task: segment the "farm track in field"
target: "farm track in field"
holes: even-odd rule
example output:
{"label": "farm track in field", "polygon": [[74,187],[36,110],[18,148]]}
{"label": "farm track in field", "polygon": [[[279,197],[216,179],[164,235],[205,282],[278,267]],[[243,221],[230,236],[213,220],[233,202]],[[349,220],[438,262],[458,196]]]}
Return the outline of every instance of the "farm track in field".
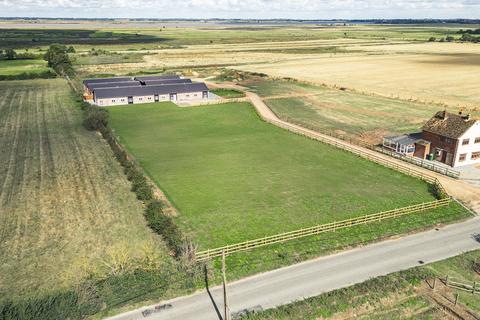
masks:
{"label": "farm track in field", "polygon": [[[81,125],[81,114],[73,102],[67,83],[61,79],[6,82],[0,87],[0,162],[4,164],[0,170],[0,217],[3,221],[0,227],[0,297],[14,296],[72,285],[93,273],[99,275],[109,273],[121,256],[131,268],[138,267],[147,254],[161,265],[170,261],[164,243],[146,226],[141,205],[130,190],[130,186],[107,144],[95,133],[86,131]],[[153,256],[148,248],[157,248]]]}

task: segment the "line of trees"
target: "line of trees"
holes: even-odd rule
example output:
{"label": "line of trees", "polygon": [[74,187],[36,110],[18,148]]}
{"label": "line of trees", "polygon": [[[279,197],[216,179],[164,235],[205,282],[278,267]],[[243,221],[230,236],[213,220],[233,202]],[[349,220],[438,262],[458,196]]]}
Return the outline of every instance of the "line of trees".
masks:
{"label": "line of trees", "polygon": [[6,49],[0,49],[0,60],[21,60],[34,59],[39,58],[39,56],[35,54],[27,52],[17,53],[14,49],[8,48]]}
{"label": "line of trees", "polygon": [[72,61],[69,56],[69,53],[74,53],[75,49],[72,46],[68,47],[64,45],[58,44],[52,44],[47,51],[44,56],[44,60],[48,61],[48,66],[55,70],[58,74],[63,75],[74,75],[73,65],[72,67]]}

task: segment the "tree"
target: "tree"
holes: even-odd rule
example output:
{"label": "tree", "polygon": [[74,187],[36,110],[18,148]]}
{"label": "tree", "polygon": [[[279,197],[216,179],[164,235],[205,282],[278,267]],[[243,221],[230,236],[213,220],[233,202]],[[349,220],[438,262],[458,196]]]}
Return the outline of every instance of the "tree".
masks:
{"label": "tree", "polygon": [[68,49],[65,45],[56,44],[52,44],[47,51],[44,56],[44,60],[48,61],[48,66],[54,69],[57,73],[62,74],[72,74],[73,72],[72,63],[67,53]]}
{"label": "tree", "polygon": [[15,60],[15,59],[17,55],[17,54],[14,50],[9,48],[5,50],[5,55],[8,61],[9,60]]}
{"label": "tree", "polygon": [[430,37],[428,41],[431,42],[435,42],[436,40],[436,38],[434,37]]}
{"label": "tree", "polygon": [[450,36],[447,36],[446,39],[447,42],[453,42],[455,40],[454,37]]}
{"label": "tree", "polygon": [[69,46],[66,52],[69,53],[75,53],[76,51],[73,46]]}

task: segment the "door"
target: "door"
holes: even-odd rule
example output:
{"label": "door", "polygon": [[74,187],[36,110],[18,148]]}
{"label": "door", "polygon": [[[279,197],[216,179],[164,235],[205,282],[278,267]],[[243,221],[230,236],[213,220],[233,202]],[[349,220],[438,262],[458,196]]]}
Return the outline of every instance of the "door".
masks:
{"label": "door", "polygon": [[170,96],[170,101],[177,101],[177,93],[171,93]]}
{"label": "door", "polygon": [[442,163],[446,163],[447,158],[447,154],[449,154],[444,150],[442,150],[442,152],[440,160]]}
{"label": "door", "polygon": [[154,101],[157,102],[159,101],[159,95],[154,95]]}
{"label": "door", "polygon": [[130,96],[128,98],[128,104],[133,104],[133,98],[134,97]]}
{"label": "door", "polygon": [[202,97],[203,99],[207,99],[208,97],[208,91],[203,91],[202,93]]}

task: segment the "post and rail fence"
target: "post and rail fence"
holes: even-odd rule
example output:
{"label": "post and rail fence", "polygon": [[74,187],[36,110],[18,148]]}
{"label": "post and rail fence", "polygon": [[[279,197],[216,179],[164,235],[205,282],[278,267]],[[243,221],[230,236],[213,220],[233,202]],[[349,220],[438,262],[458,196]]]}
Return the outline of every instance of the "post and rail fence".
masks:
{"label": "post and rail fence", "polygon": [[473,294],[480,294],[480,285],[479,283],[474,281],[470,282],[464,282],[458,281],[451,277],[447,275],[443,281],[446,286],[459,290],[470,292]]}
{"label": "post and rail fence", "polygon": [[328,232],[334,232],[338,230],[388,219],[432,209],[449,205],[452,200],[449,196],[448,198],[423,203],[386,211],[324,224],[283,233],[252,240],[246,241],[217,248],[196,252],[196,261],[205,261],[213,258],[220,257],[224,254],[227,255],[238,252],[245,251],[265,246],[323,233]]}
{"label": "post and rail fence", "polygon": [[[436,172],[455,179],[459,179],[461,174],[459,171],[448,168],[444,166],[438,165],[431,161],[418,158],[405,156],[384,148],[357,138],[344,134],[336,133],[335,131],[316,128],[311,127],[304,124],[297,124],[293,119],[287,119],[287,121],[310,130],[316,131],[321,134],[329,136],[343,141],[375,151],[382,153],[405,162],[407,162],[434,172]],[[269,120],[263,119],[268,122],[273,122]],[[277,125],[279,123],[272,123]]]}
{"label": "post and rail fence", "polygon": [[200,251],[196,252],[195,256],[197,261],[204,261],[221,256],[243,251],[305,237],[352,227],[419,212],[449,205],[452,200],[438,179],[434,176],[402,164],[384,158],[349,145],[342,140],[337,138],[340,142],[333,139],[334,137],[314,132],[305,132],[304,128],[284,122],[264,117],[259,112],[259,116],[265,121],[292,132],[298,134],[323,142],[352,153],[384,166],[417,178],[437,187],[440,193],[444,194],[447,197],[437,200],[413,205],[405,207],[348,219],[296,230],[252,240],[246,241],[217,248]]}

